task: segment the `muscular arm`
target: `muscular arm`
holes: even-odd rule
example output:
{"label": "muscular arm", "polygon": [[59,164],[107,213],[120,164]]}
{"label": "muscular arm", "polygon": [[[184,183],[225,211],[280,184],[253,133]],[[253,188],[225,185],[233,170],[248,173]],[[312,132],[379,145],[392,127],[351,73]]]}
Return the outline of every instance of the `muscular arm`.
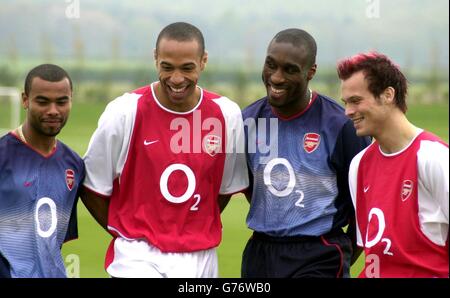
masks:
{"label": "muscular arm", "polygon": [[80,196],[83,203],[86,207],[90,213],[101,226],[107,231],[108,213],[109,204],[109,200],[106,199],[95,194],[94,193],[83,188],[81,191]]}

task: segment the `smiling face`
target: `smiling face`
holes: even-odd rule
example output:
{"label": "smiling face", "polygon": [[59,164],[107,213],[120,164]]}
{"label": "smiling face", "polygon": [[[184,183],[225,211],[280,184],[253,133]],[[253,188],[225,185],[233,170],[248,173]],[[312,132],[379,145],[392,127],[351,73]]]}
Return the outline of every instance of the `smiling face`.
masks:
{"label": "smiling face", "polygon": [[163,38],[159,43],[158,47],[155,51],[155,57],[156,65],[159,75],[159,83],[156,88],[157,96],[163,106],[174,111],[183,112],[191,110],[197,104],[200,93],[196,87],[201,73],[203,70],[207,61],[207,54],[201,52],[199,44],[196,40],[184,41],[178,41],[173,39]]}
{"label": "smiling face", "polygon": [[308,104],[309,98],[307,95],[308,83],[314,76],[316,69],[316,63],[309,68],[307,64],[307,51],[305,47],[298,47],[288,42],[280,42],[272,41],[268,48],[263,70],[262,75],[263,81],[265,85],[269,102],[280,114],[287,116],[297,113]]}
{"label": "smiling face", "polygon": [[345,105],[345,114],[353,121],[357,136],[372,136],[376,138],[382,131],[387,118],[388,119],[390,110],[387,104],[385,104],[385,95],[383,92],[378,99],[368,90],[368,83],[362,70],[355,73],[347,79],[342,81],[341,87],[342,95],[342,99]]}
{"label": "smiling face", "polygon": [[70,114],[72,93],[69,80],[66,78],[58,82],[52,82],[44,80],[38,77],[32,79],[30,91],[28,95],[24,93],[22,95],[23,105],[27,110],[27,121],[33,132],[46,137],[53,137],[57,135],[64,126]]}

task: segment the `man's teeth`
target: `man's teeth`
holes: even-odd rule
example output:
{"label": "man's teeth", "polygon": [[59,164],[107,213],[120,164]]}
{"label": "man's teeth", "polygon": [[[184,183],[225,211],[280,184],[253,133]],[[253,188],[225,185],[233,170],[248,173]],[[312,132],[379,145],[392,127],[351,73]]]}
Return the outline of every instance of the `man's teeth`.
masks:
{"label": "man's teeth", "polygon": [[284,90],[282,89],[276,89],[271,86],[271,91],[276,94],[280,94],[284,92]]}
{"label": "man's teeth", "polygon": [[186,89],[184,87],[180,88],[178,88],[170,87],[173,92],[175,92],[180,93],[184,91]]}

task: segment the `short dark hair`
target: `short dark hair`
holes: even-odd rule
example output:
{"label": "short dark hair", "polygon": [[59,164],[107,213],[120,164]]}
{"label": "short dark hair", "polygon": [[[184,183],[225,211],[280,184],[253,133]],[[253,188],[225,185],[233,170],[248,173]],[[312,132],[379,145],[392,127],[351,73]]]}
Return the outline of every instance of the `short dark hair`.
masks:
{"label": "short dark hair", "polygon": [[25,81],[24,90],[26,95],[28,95],[31,89],[32,81],[36,76],[46,81],[54,82],[58,82],[66,78],[69,80],[70,85],[70,89],[73,90],[72,81],[70,77],[66,71],[60,67],[56,65],[52,64],[43,64],[33,68],[27,75]]}
{"label": "short dark hair", "polygon": [[313,37],[307,32],[301,29],[294,28],[290,28],[281,31],[275,35],[272,41],[279,42],[285,42],[290,43],[296,47],[300,47],[304,46],[307,52],[307,58],[306,56],[307,61],[306,61],[309,67],[315,64],[317,52],[317,46],[315,41]]}
{"label": "short dark hair", "polygon": [[375,52],[370,52],[368,53],[361,53],[343,60],[338,63],[337,70],[338,75],[341,80],[345,80],[349,78],[356,72],[363,71],[365,78],[368,83],[368,89],[377,99],[386,88],[391,87],[395,89],[395,105],[405,114],[407,110],[406,98],[407,92],[407,80],[398,66],[385,55]]}
{"label": "short dark hair", "polygon": [[205,51],[205,44],[203,35],[201,31],[195,26],[185,22],[176,22],[169,25],[162,29],[158,36],[156,43],[156,51],[158,51],[158,47],[161,40],[164,38],[172,39],[180,42],[185,41],[189,41],[194,40],[198,42],[200,49],[201,56]]}

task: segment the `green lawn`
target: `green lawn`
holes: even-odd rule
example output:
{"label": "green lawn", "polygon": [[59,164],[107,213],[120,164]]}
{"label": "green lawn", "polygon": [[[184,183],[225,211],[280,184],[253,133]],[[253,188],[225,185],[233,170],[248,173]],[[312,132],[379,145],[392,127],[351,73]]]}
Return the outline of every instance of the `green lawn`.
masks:
{"label": "green lawn", "polygon": [[[111,237],[97,225],[81,203],[78,206],[79,218],[79,239],[66,243],[63,248],[63,255],[74,254],[79,255],[81,277],[108,277],[103,268],[104,256],[107,246]],[[223,240],[219,248],[220,277],[240,277],[240,265],[242,252],[246,242],[251,233],[245,226],[245,217],[248,210],[248,204],[242,196],[235,196],[232,200],[223,214]],[[74,102],[71,118],[59,138],[78,152],[83,155],[86,149],[90,136],[94,130],[99,116],[104,108],[104,103],[87,104]],[[410,120],[418,126],[432,131],[448,142],[449,131],[448,126],[448,104],[440,104],[438,105],[429,105],[411,106],[408,113]],[[363,264],[362,257],[352,269],[353,276],[360,271]]]}

